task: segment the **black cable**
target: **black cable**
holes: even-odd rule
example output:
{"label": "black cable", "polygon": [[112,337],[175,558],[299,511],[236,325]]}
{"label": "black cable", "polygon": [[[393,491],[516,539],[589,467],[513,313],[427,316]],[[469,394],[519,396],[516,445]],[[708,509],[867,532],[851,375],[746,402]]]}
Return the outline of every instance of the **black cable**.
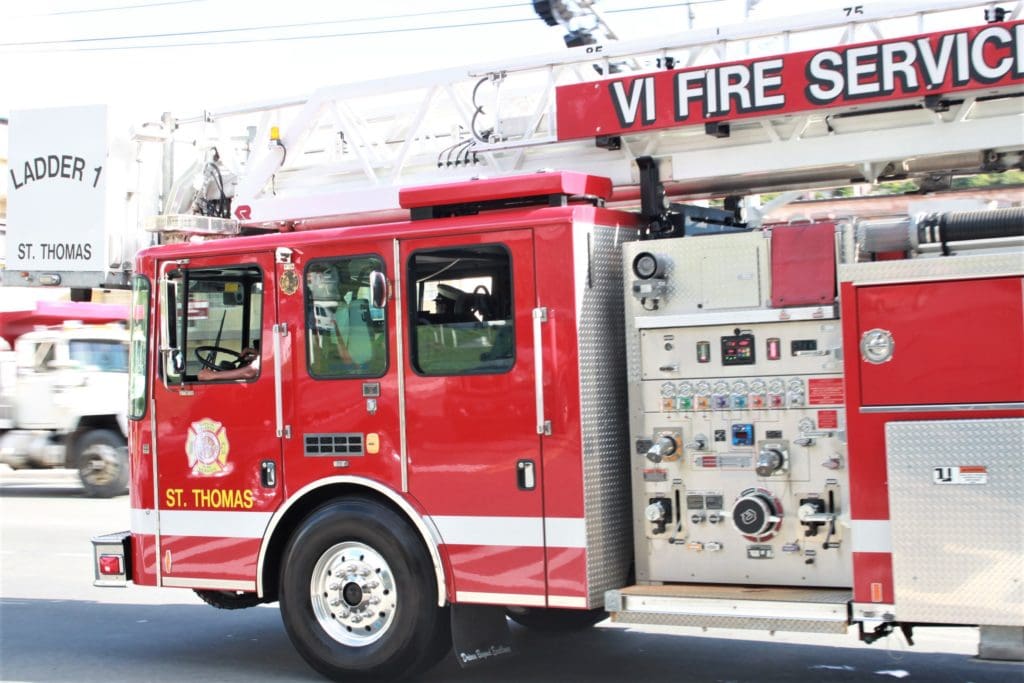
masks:
{"label": "black cable", "polygon": [[[282,36],[201,42],[183,42],[152,45],[87,47],[49,50],[53,52],[78,51],[107,51],[131,49],[152,49],[257,43],[382,35],[420,31],[430,31],[532,22],[538,20],[533,16],[525,18],[483,21],[469,23],[411,27],[365,31],[297,36]],[[353,19],[331,21],[307,22],[299,24],[286,24],[244,28],[216,29],[201,31],[83,38],[51,41],[32,41],[0,43],[0,48],[19,48],[49,45],[72,45],[81,43],[137,40],[269,30],[338,23],[352,23]],[[611,10],[604,12],[609,14],[645,11],[684,6],[686,2],[673,2],[667,4]],[[726,0],[695,0],[691,4],[708,4],[722,2]]]}
{"label": "black cable", "polygon": [[[123,36],[95,37],[45,41],[30,41],[19,43],[0,43],[0,47],[51,44],[60,44],[123,40],[127,40],[219,34],[297,28],[335,24],[348,24],[366,21],[378,21],[394,19],[402,19],[451,13],[461,13],[485,10],[521,7],[519,3],[489,6],[456,9],[398,15],[346,19],[265,25],[157,34],[146,34]],[[183,0],[190,2],[195,0]]]}
{"label": "black cable", "polygon": [[162,2],[153,2],[111,7],[93,8],[70,10],[55,11],[39,15],[29,15],[32,16],[55,16],[92,13],[137,9],[147,9],[153,7],[172,5],[191,4],[201,2],[205,2],[205,0],[167,0]]}

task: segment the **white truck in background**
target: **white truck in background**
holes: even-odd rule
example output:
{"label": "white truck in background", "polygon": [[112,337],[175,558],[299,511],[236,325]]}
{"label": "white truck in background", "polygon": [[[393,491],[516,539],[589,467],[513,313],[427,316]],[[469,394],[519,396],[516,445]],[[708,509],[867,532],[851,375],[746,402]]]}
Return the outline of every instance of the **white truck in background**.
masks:
{"label": "white truck in background", "polygon": [[121,324],[91,325],[68,323],[60,326],[39,328],[18,337],[12,350],[0,351],[0,462],[16,469],[69,467],[77,470],[86,494],[95,497],[111,497],[127,492],[128,474],[126,439],[126,400],[128,385],[128,333]]}

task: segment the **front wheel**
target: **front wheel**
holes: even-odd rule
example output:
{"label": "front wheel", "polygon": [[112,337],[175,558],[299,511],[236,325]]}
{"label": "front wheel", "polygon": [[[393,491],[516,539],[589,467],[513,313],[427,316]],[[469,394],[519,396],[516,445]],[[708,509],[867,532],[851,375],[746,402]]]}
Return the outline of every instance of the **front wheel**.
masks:
{"label": "front wheel", "polygon": [[450,626],[446,609],[438,608],[434,567],[421,539],[402,516],[374,500],[354,498],[329,503],[312,512],[289,541],[283,560],[279,597],[284,625],[297,650],[315,670],[331,678],[378,677],[397,678],[437,661],[444,650],[450,649]]}
{"label": "front wheel", "polygon": [[98,429],[86,433],[77,439],[75,444],[76,458],[79,476],[86,494],[91,497],[108,498],[122,494],[127,491],[129,476],[128,458],[125,440],[120,434],[111,430]]}

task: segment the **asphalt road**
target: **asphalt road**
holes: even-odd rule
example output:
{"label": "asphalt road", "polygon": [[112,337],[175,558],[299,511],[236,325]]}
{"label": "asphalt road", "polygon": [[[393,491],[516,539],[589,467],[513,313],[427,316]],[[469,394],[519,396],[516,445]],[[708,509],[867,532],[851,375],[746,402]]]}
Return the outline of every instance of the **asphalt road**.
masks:
{"label": "asphalt road", "polygon": [[[323,680],[292,650],[275,605],[231,612],[211,609],[186,590],[145,588],[103,589],[92,587],[90,536],[128,527],[128,497],[105,500],[85,499],[71,472],[12,472],[0,466],[0,681],[108,683],[115,681],[189,682],[196,681],[294,682]],[[977,633],[972,629],[919,629],[916,648],[908,648],[897,635],[868,647],[858,643],[855,636],[770,635],[757,632],[721,631],[704,633],[695,629],[621,627],[606,622],[588,631],[559,637],[512,628],[518,655],[463,671],[452,656],[418,679],[422,681],[559,682],[760,682],[788,681],[838,683],[873,681],[988,683],[1024,682],[1024,665],[976,661]]]}

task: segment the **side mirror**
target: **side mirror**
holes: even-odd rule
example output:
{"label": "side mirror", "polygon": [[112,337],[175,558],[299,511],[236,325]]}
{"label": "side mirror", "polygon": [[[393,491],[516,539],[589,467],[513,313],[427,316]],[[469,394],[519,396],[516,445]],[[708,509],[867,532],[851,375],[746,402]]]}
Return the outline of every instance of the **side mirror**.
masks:
{"label": "side mirror", "polygon": [[388,287],[386,277],[382,272],[374,270],[370,274],[369,278],[370,294],[370,306],[374,308],[384,308],[387,301],[387,293]]}

